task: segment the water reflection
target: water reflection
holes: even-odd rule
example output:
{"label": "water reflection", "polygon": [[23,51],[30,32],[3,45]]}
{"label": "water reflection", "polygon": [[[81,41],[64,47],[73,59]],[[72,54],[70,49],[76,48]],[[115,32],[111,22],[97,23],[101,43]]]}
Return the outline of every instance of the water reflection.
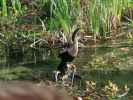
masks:
{"label": "water reflection", "polygon": [[[133,71],[133,48],[131,47],[125,47],[127,48],[119,47],[120,48],[114,47],[107,47],[91,48],[87,47],[89,48],[80,48],[79,51],[78,57],[75,59],[73,63],[77,66],[78,70],[79,74],[80,73],[84,80],[93,80],[98,82],[102,84],[105,82],[108,82],[106,81],[111,80],[121,85],[125,85],[126,84],[131,88],[131,92],[129,93],[133,94],[133,77],[132,79]],[[46,48],[44,49],[45,48],[36,50],[32,49],[29,49],[24,51],[24,54],[22,59],[20,60],[22,61],[17,62],[17,59],[13,59],[12,57],[12,61],[9,67],[14,66],[20,66],[20,65],[31,69],[36,71],[37,73],[37,70],[41,71],[41,72],[44,77],[44,72],[48,72],[47,73],[52,71],[55,70],[60,60],[57,56],[58,52],[58,50]],[[8,63],[10,62],[3,62],[6,60],[2,59],[3,56],[1,56],[1,64],[1,68],[6,68],[7,66],[6,65],[8,64],[2,64],[4,63]],[[20,58],[23,56],[19,56]],[[42,72],[43,70],[43,74]]]}

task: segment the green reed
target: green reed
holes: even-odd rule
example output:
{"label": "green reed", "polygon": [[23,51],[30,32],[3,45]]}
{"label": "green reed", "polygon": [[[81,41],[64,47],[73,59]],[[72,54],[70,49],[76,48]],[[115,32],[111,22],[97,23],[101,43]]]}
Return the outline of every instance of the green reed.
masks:
{"label": "green reed", "polygon": [[[12,11],[15,16],[21,14],[22,14],[22,8],[20,0],[13,0],[9,1],[5,0],[1,0],[0,3],[1,12],[1,16],[10,16],[11,13],[12,15]],[[10,4],[11,4],[11,5],[10,6]]]}
{"label": "green reed", "polygon": [[0,2],[2,11],[1,12],[2,16],[7,16],[7,2],[6,1],[8,0],[1,0]]}
{"label": "green reed", "polygon": [[69,32],[70,24],[70,16],[69,9],[69,5],[67,1],[68,0],[51,0],[51,17],[50,28],[58,27],[62,27],[65,32]]}
{"label": "green reed", "polygon": [[51,16],[50,29],[56,28],[61,29],[65,32],[68,33],[70,32],[73,25],[75,21],[77,16],[78,16],[80,12],[79,13],[80,9],[80,0],[75,1],[75,0],[74,1],[70,0],[51,0]]}
{"label": "green reed", "polygon": [[107,38],[105,37],[110,36],[111,30],[112,32],[111,28],[111,24],[115,24],[113,23],[112,22],[111,16],[112,17],[118,18],[117,19],[119,22],[121,17],[122,12],[128,5],[128,0],[92,0],[94,1],[90,0],[92,1],[88,1],[87,8],[87,15],[88,21],[90,24],[90,26],[89,27],[92,32],[94,36],[94,37],[98,37],[96,36],[103,38]]}
{"label": "green reed", "polygon": [[11,0],[12,4],[12,6],[13,10],[16,15],[21,14],[22,14],[22,8],[20,0]]}

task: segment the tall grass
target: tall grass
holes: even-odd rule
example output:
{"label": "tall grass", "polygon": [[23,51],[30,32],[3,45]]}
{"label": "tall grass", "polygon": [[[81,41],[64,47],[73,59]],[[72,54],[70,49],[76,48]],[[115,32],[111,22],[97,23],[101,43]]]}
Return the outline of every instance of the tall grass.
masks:
{"label": "tall grass", "polygon": [[77,16],[78,16],[80,12],[79,13],[80,7],[80,0],[75,1],[71,0],[51,0],[51,14],[50,25],[50,29],[55,29],[53,28],[57,29],[61,29],[66,33],[70,33],[71,29],[72,25],[73,27],[74,21],[75,21]]}
{"label": "tall grass", "polygon": [[[47,8],[46,6],[46,8],[50,10],[50,16],[45,24],[47,24],[46,28],[51,31],[56,30],[62,30],[66,33],[70,33],[73,26],[74,25],[78,25],[83,23],[87,23],[87,25],[82,27],[85,31],[86,28],[92,32],[95,39],[97,37],[103,38],[110,37],[113,29],[112,26],[119,26],[120,23],[118,23],[121,19],[121,15],[123,10],[128,6],[129,6],[129,2],[127,2],[132,0],[36,0],[30,2],[35,3],[37,4],[34,6],[38,7],[33,9],[41,9],[47,4],[45,3],[49,3]],[[9,0],[11,4],[9,6],[8,2],[9,4],[8,0],[0,0],[0,5],[1,15],[4,16],[11,16],[11,14],[17,16],[23,13],[23,6],[20,1],[21,0]],[[86,9],[84,10],[82,10],[81,3],[82,2],[86,1],[85,2],[87,3],[84,5]],[[79,17],[83,17],[80,24],[78,21],[77,21]],[[30,8],[29,6],[28,10]],[[39,18],[39,16],[36,17]],[[33,24],[35,22],[34,20]],[[85,20],[86,22],[83,21]]]}
{"label": "tall grass", "polygon": [[69,9],[69,5],[67,0],[51,0],[51,16],[50,29],[54,28],[55,27],[59,27],[64,28],[62,29],[66,32],[69,32],[71,21],[70,22],[71,18]]}
{"label": "tall grass", "polygon": [[[92,0],[94,1],[90,0],[92,1],[88,1],[87,8],[87,17],[90,24],[90,27],[89,27],[93,34],[95,38],[98,37],[104,38],[111,35],[111,30],[112,32],[111,26],[113,26],[113,24],[118,24],[118,23],[120,20],[123,8],[124,10],[128,5],[128,0]],[[113,22],[114,20],[118,22]]]}
{"label": "tall grass", "polygon": [[11,0],[12,4],[12,6],[13,10],[16,15],[21,14],[22,14],[22,9],[21,5],[20,0]]}
{"label": "tall grass", "polygon": [[[14,12],[14,15],[22,14],[22,8],[20,0],[11,0],[11,2],[10,2],[7,0],[1,0],[0,3],[1,12],[2,14],[0,15],[5,16],[10,16],[11,13]],[[12,6],[11,7],[9,3],[11,3]]]}
{"label": "tall grass", "polygon": [[1,0],[1,3],[0,1],[2,8],[1,6],[2,10],[2,16],[7,16],[7,2],[6,1],[8,0]]}

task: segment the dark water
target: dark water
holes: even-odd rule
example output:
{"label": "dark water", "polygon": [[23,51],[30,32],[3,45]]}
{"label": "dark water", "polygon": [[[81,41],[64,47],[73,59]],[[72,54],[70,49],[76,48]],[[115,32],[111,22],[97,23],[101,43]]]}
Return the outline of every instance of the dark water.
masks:
{"label": "dark water", "polygon": [[[75,61],[75,63],[79,69],[79,70],[81,74],[85,80],[91,80],[95,81],[101,85],[108,82],[110,80],[115,83],[119,85],[118,86],[123,87],[126,83],[130,89],[129,96],[124,99],[131,100],[133,99],[133,63],[133,48],[131,47],[113,47],[102,47],[98,48],[90,48],[80,49],[78,58]],[[130,99],[128,98],[131,97]]]}
{"label": "dark water", "polygon": [[[128,95],[126,99],[128,100],[132,100],[133,98],[133,75],[133,47],[104,47],[92,48],[86,47],[88,48],[81,48],[79,49],[79,53],[77,59],[76,57],[73,63],[74,63],[77,67],[79,74],[82,76],[83,80],[92,80],[97,82],[101,86],[106,83],[110,80],[117,84],[121,87],[127,84],[130,89],[129,95]],[[15,66],[20,66],[20,65],[31,69],[33,70],[35,69],[36,70],[49,72],[55,70],[60,61],[57,56],[57,50],[42,49],[38,52],[32,52],[31,54],[31,51],[25,53],[24,57],[23,55],[23,60],[18,62],[12,61],[12,62],[16,63]],[[15,65],[10,63],[11,64],[1,64],[1,66],[10,66],[8,67]],[[132,99],[128,99],[131,98],[132,98]]]}

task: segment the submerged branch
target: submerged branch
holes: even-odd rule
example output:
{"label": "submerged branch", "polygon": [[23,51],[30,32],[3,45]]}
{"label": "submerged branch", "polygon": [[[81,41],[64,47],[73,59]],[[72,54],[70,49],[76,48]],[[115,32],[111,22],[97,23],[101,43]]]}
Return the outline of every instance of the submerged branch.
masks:
{"label": "submerged branch", "polygon": [[34,48],[36,44],[42,41],[43,43],[44,41],[47,45],[49,43],[47,41],[43,39],[39,39],[39,40],[33,42],[33,43],[29,46],[33,48],[33,46]]}

